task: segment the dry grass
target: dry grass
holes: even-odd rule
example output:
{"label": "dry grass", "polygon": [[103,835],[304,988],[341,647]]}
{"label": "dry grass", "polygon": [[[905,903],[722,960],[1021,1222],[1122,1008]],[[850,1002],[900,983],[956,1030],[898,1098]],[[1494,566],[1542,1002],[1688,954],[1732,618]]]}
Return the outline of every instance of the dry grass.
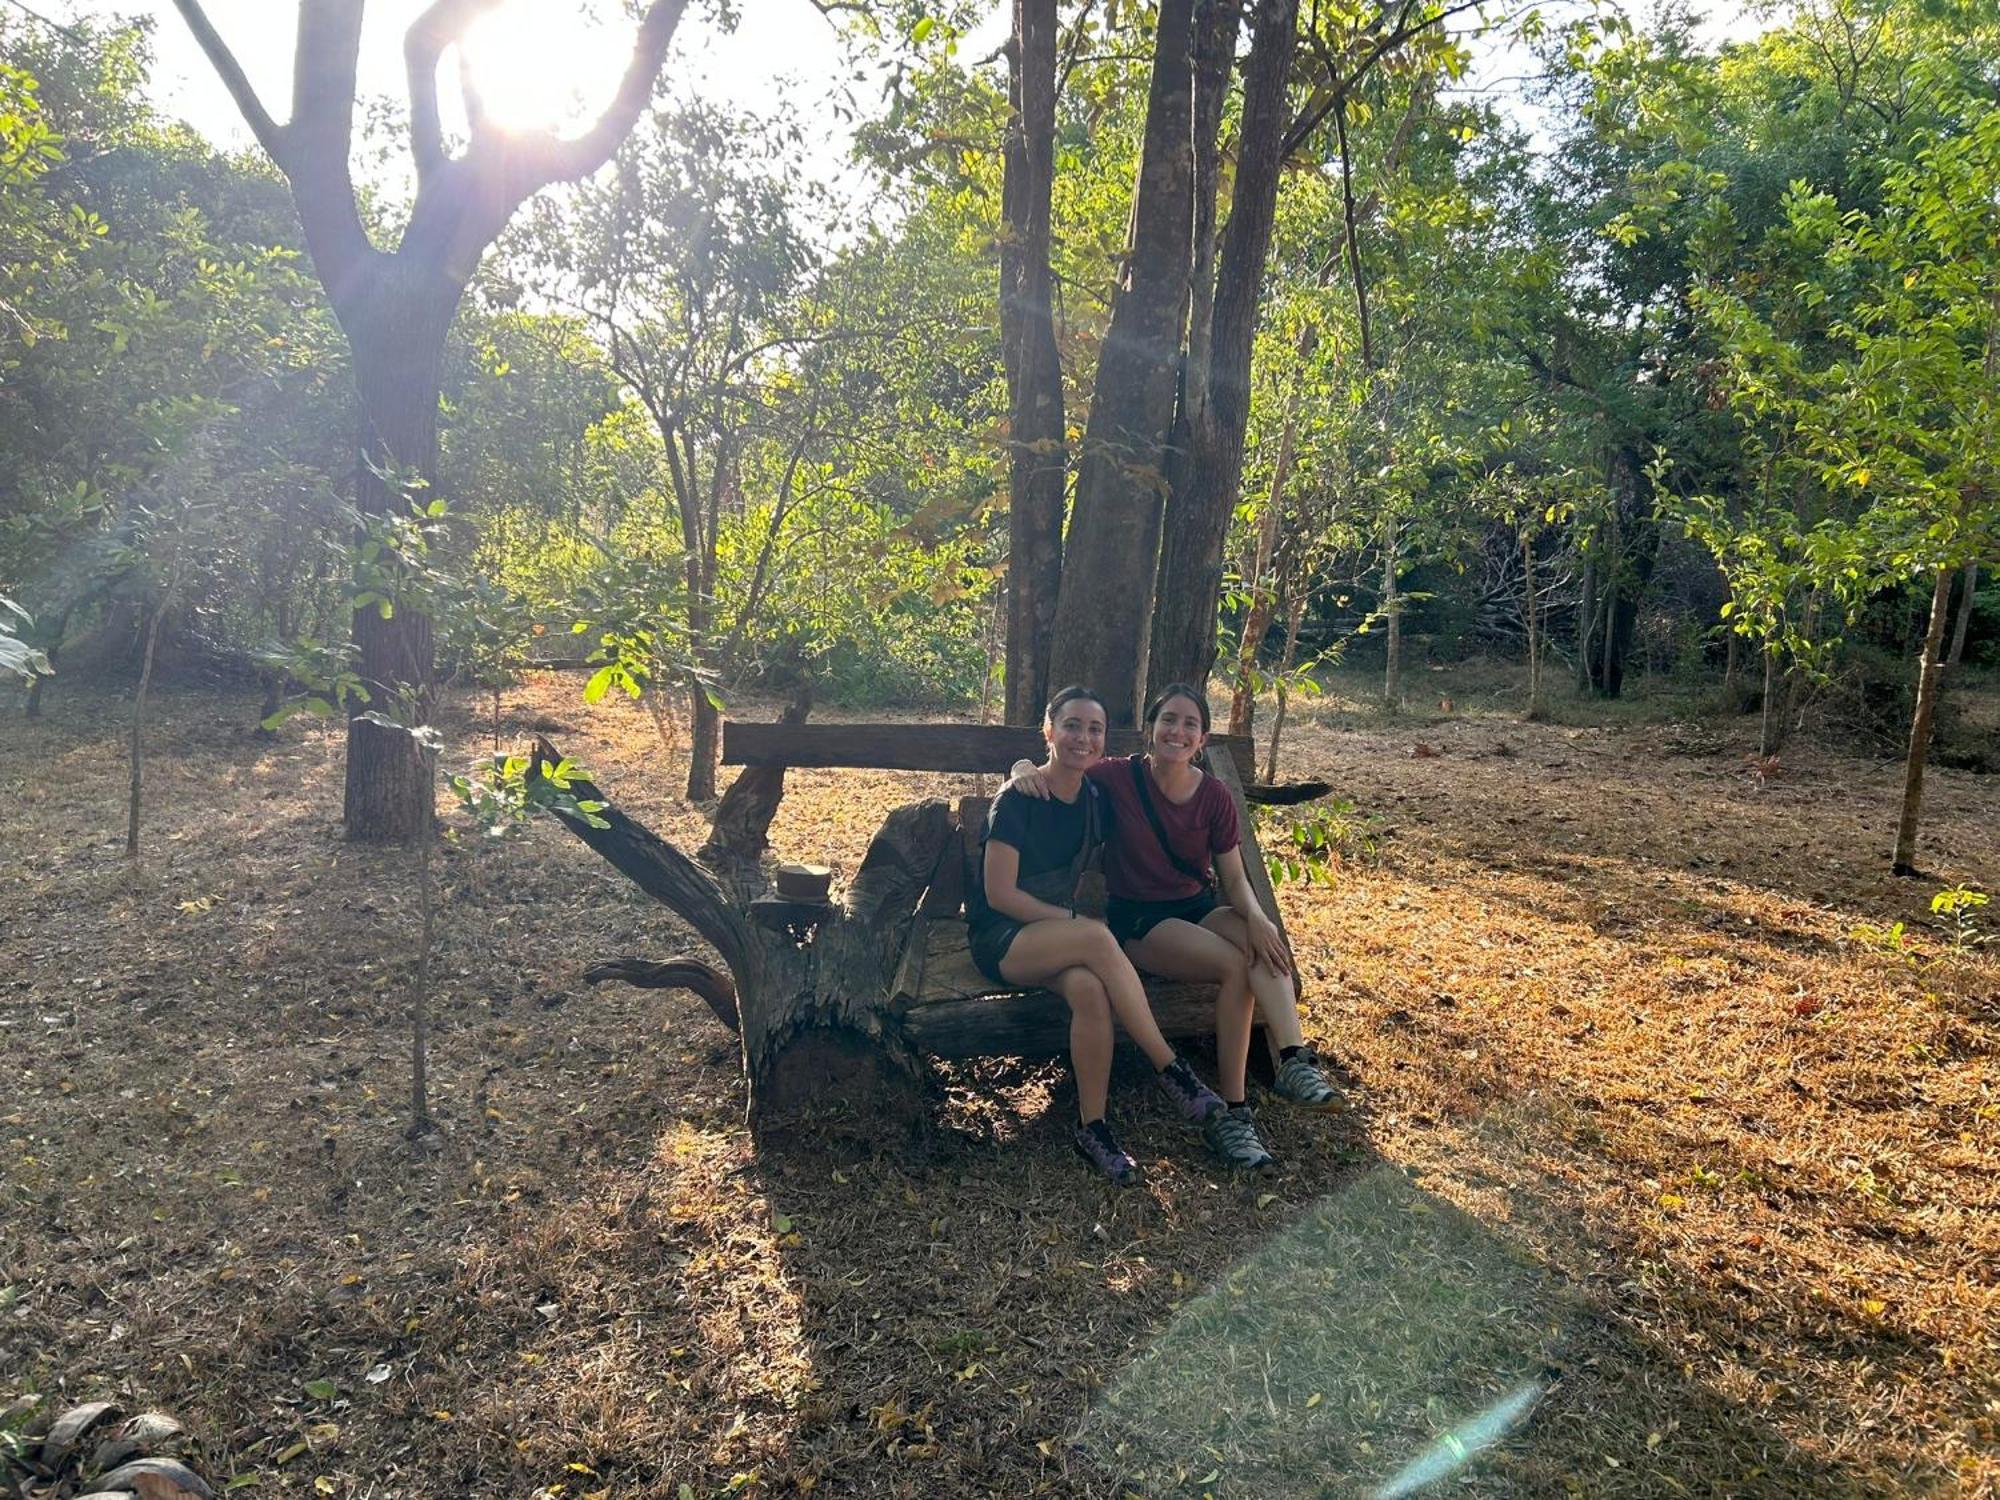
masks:
{"label": "dry grass", "polygon": [[[572,841],[542,827],[519,846],[451,850],[433,1068],[445,1148],[414,1158],[403,1142],[404,1020],[416,917],[408,856],[340,843],[335,741],[249,739],[250,704],[191,690],[164,695],[143,871],[120,861],[122,754],[110,701],[62,691],[43,726],[0,718],[0,1068],[0,1367],[23,1385],[164,1404],[203,1436],[213,1475],[256,1479],[256,1495],[1362,1494],[1425,1452],[1478,1446],[1471,1418],[1526,1390],[1534,1410],[1464,1471],[1455,1488],[1505,1495],[1989,1495],[2000,1482],[1995,1270],[2000,1264],[2000,963],[1912,969],[1850,940],[1855,923],[1915,917],[1933,888],[1885,875],[1894,770],[1799,748],[1763,783],[1746,773],[1736,726],[1565,728],[1454,716],[1298,730],[1286,758],[1391,824],[1379,862],[1285,899],[1318,1034],[1355,1077],[1359,1110],[1339,1122],[1264,1111],[1287,1174],[1258,1184],[1221,1177],[1135,1079],[1113,1101],[1147,1181],[1125,1196],[1098,1187],[1067,1154],[1062,1072],[999,1062],[959,1071],[929,1139],[760,1159],[749,1147],[732,1043],[691,997],[581,988],[586,961],[676,948],[670,922]],[[515,738],[540,714],[573,726],[554,736],[654,827],[688,838],[699,820],[670,797],[648,721],[626,708],[583,711],[569,681],[543,681],[509,697]],[[773,836],[781,851],[852,863],[886,807],[940,781],[885,773],[798,774]],[[1934,775],[1924,851],[1940,878],[2000,886],[2000,795],[1989,779]],[[471,721],[451,726],[461,760],[484,743]]]}

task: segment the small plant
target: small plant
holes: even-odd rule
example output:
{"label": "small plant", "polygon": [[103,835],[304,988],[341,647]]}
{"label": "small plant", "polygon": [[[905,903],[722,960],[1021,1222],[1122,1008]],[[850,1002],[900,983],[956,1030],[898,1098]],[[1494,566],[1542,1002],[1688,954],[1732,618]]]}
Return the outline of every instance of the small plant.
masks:
{"label": "small plant", "polygon": [[1379,818],[1361,813],[1351,799],[1329,798],[1307,806],[1259,808],[1258,815],[1267,871],[1274,884],[1288,883],[1332,886],[1337,864],[1373,860],[1379,852]]}
{"label": "small plant", "polygon": [[1904,963],[1916,976],[1925,974],[1942,962],[1968,958],[1993,939],[1985,930],[1981,912],[1991,902],[1990,894],[1961,883],[1938,891],[1930,900],[1930,911],[1941,927],[1944,949],[1935,953],[1919,943],[1901,920],[1885,927],[1874,924],[1859,924],[1850,931],[1854,939]]}
{"label": "small plant", "polygon": [[1954,957],[1967,957],[1993,939],[1985,932],[1981,912],[1991,901],[1990,895],[1980,890],[1960,883],[1935,893],[1930,902],[1930,911],[1944,923],[1945,938]]}

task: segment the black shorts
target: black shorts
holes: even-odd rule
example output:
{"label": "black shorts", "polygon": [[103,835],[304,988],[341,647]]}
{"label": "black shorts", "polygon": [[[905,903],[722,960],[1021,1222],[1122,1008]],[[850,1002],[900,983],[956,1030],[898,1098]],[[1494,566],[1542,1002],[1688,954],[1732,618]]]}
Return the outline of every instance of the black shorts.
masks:
{"label": "black shorts", "polygon": [[1164,901],[1149,901],[1112,898],[1107,903],[1106,922],[1121,944],[1141,940],[1160,922],[1177,919],[1197,925],[1222,905],[1212,886],[1191,897]]}
{"label": "black shorts", "polygon": [[969,928],[968,935],[970,953],[975,965],[984,976],[997,984],[1006,985],[1010,983],[1000,972],[1000,965],[1015,938],[1026,924],[995,913]]}

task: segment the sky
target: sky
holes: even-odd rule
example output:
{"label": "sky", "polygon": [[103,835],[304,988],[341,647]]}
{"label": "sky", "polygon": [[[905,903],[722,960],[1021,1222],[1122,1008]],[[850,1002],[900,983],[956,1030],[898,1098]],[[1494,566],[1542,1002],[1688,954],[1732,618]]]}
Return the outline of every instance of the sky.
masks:
{"label": "sky", "polygon": [[[635,28],[616,4],[571,0],[505,0],[498,14],[480,26],[472,41],[478,72],[493,108],[517,110],[513,123],[573,126],[588,120],[615,90]],[[829,100],[839,49],[833,28],[807,0],[749,0],[741,26],[726,35],[691,10],[676,36],[667,66],[670,77],[702,96],[760,111],[782,96],[807,119],[830,119]],[[144,15],[154,19],[153,99],[166,113],[188,121],[216,141],[242,147],[252,143],[247,127],[169,0],[27,0],[49,20]],[[296,6],[279,0],[205,0],[204,9],[277,120],[287,119]],[[359,82],[362,95],[406,100],[401,53],[402,35],[426,0],[372,0],[365,12]],[[449,124],[457,103],[449,60],[441,71],[440,103]]]}
{"label": "sky", "polygon": [[[666,72],[678,90],[754,112],[768,111],[781,98],[809,128],[800,169],[826,180],[844,177],[849,130],[832,112],[842,56],[834,29],[809,0],[740,0],[741,24],[728,33],[707,22],[701,0],[696,0],[674,41]],[[615,0],[502,0],[501,10],[471,38],[477,69],[493,107],[512,111],[512,123],[574,127],[591,118],[616,87],[634,27]],[[251,144],[250,133],[169,0],[19,0],[49,19],[145,15],[153,18],[156,60],[151,93],[164,112],[188,121],[216,141],[237,147]],[[297,6],[279,0],[205,0],[206,11],[277,120],[288,116],[290,63]],[[365,13],[360,74],[362,94],[403,102],[407,96],[401,61],[401,36],[426,0],[371,0]],[[1488,45],[1478,48],[1468,88],[1487,89],[1540,140],[1543,122],[1518,81],[1534,70],[1534,60],[1519,46]],[[1752,35],[1765,24],[1740,0],[1696,7],[1699,34],[1709,45]],[[995,3],[990,20],[961,42],[961,56],[982,57],[1004,38],[1004,8]],[[448,129],[458,105],[448,61],[439,90]]]}

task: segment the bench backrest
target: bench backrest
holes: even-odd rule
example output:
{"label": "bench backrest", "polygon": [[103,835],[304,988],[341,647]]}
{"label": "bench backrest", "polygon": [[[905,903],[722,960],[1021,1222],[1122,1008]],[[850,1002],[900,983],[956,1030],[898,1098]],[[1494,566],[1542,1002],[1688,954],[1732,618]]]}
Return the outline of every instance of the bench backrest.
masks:
{"label": "bench backrest", "polygon": [[[723,727],[722,762],[727,765],[873,769],[1005,775],[1017,760],[1041,761],[1047,749],[1039,727],[924,723],[794,724],[726,721]],[[1233,761],[1240,781],[1254,778],[1252,741],[1247,737],[1216,734],[1209,738],[1211,759],[1226,753]],[[1137,754],[1143,747],[1140,730],[1113,730],[1107,735],[1106,754]]]}

